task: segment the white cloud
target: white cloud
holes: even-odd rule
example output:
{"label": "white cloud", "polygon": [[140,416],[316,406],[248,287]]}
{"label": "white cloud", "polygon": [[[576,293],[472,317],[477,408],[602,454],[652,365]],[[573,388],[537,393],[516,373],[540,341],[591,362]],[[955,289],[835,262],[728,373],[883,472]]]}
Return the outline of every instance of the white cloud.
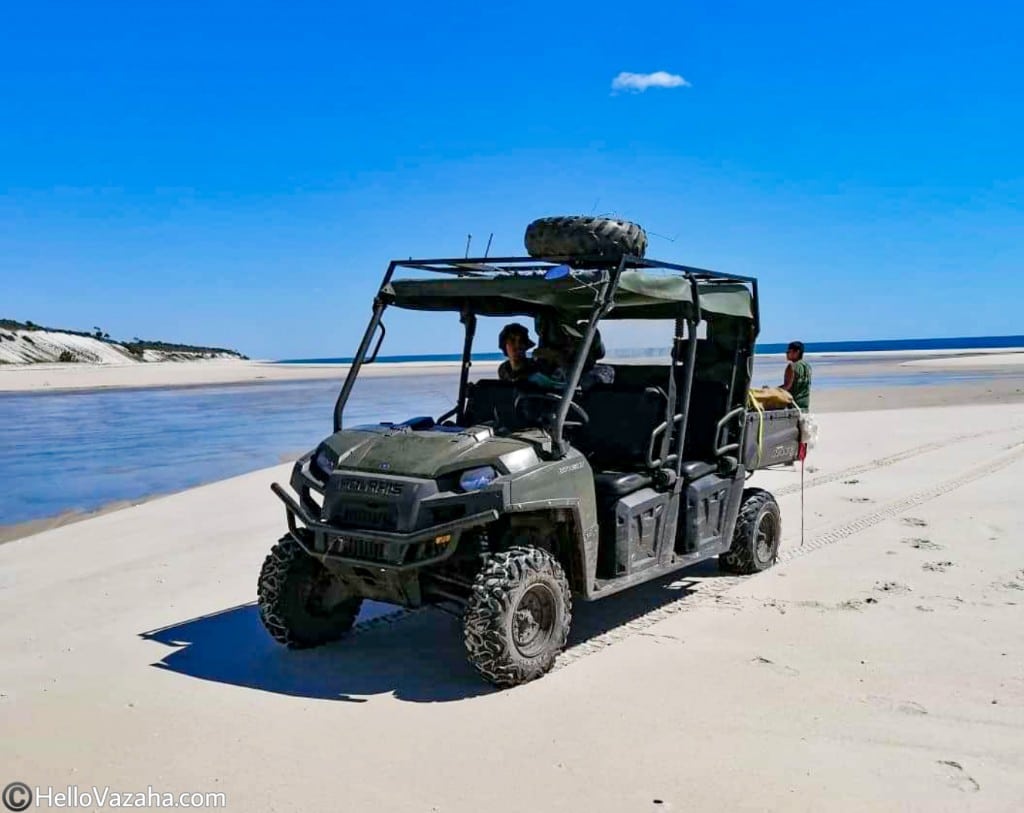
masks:
{"label": "white cloud", "polygon": [[613,91],[629,91],[639,93],[652,87],[665,88],[690,87],[691,83],[681,76],[663,71],[657,71],[649,74],[642,74],[627,72],[621,72],[613,79],[611,87]]}

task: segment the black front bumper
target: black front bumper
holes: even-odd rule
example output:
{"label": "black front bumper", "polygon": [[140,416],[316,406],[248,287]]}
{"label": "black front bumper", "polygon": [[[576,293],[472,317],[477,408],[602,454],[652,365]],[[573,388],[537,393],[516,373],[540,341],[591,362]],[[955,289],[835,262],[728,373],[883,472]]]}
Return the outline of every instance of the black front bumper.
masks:
{"label": "black front bumper", "polygon": [[[278,483],[273,483],[270,488],[285,503],[289,534],[307,553],[322,561],[350,566],[373,567],[397,572],[415,570],[440,562],[452,556],[457,549],[460,535],[470,529],[491,523],[499,517],[498,510],[490,509],[447,522],[409,532],[378,531],[365,529],[341,529],[317,519]],[[299,522],[307,532],[303,534]]]}

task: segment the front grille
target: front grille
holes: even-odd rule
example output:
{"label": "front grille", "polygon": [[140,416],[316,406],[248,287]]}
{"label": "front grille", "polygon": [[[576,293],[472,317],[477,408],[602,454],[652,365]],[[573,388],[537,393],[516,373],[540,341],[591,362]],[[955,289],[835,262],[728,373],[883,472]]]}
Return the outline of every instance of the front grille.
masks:
{"label": "front grille", "polygon": [[384,563],[398,563],[405,548],[399,547],[397,559],[391,552],[392,548],[388,543],[369,540],[345,539],[340,553],[344,557],[366,561]]}
{"label": "front grille", "polygon": [[353,505],[345,505],[341,509],[336,519],[338,523],[346,527],[361,528],[367,528],[377,530],[397,530],[397,523],[392,511],[387,508],[377,508]]}

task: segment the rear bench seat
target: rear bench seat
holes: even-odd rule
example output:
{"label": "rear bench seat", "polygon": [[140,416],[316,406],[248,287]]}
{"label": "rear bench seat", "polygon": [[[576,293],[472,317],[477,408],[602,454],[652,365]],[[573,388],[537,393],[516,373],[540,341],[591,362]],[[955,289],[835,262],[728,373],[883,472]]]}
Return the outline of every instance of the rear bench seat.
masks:
{"label": "rear bench seat", "polygon": [[665,420],[666,404],[664,396],[649,388],[628,388],[615,384],[595,387],[577,398],[589,417],[589,423],[574,431],[573,442],[586,455],[595,469],[614,469],[620,471],[636,471],[645,469],[648,449],[653,431]]}
{"label": "rear bench seat", "polygon": [[[653,430],[665,420],[665,396],[652,391],[650,387],[665,388],[668,366],[616,366],[616,381],[610,385],[598,385],[575,398],[591,418],[586,426],[567,430],[567,435],[574,446],[583,452],[597,471],[640,472],[645,470],[647,452]],[[714,462],[715,423],[725,412],[727,388],[718,382],[694,380],[684,455],[686,461]],[[531,385],[521,386],[500,380],[484,379],[470,385],[465,424],[493,423],[497,429],[514,430],[521,427],[522,421],[515,415],[514,404],[518,393],[536,391]],[[575,419],[571,411],[568,420]]]}

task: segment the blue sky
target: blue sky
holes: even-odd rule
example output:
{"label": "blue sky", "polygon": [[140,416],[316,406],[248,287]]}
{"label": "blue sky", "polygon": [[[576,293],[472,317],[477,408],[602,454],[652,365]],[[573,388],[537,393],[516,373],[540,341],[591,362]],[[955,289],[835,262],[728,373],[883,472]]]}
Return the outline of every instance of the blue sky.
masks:
{"label": "blue sky", "polygon": [[[761,278],[765,342],[1024,333],[1024,286],[1024,49],[1020,48],[1024,11],[1012,3],[936,4],[868,2],[838,7],[816,3],[520,3],[506,8],[480,3],[32,3],[5,6],[0,45],[0,316],[132,336],[233,346],[255,357],[348,356],[356,347],[378,279],[392,256],[461,255],[469,232],[480,249],[493,231],[492,253],[521,253],[523,227],[535,216],[564,213],[611,213],[639,221],[653,233],[649,255]],[[397,313],[390,315],[387,353],[445,352],[458,346],[456,323]],[[621,72],[685,77],[676,87],[614,92],[611,83]]]}

